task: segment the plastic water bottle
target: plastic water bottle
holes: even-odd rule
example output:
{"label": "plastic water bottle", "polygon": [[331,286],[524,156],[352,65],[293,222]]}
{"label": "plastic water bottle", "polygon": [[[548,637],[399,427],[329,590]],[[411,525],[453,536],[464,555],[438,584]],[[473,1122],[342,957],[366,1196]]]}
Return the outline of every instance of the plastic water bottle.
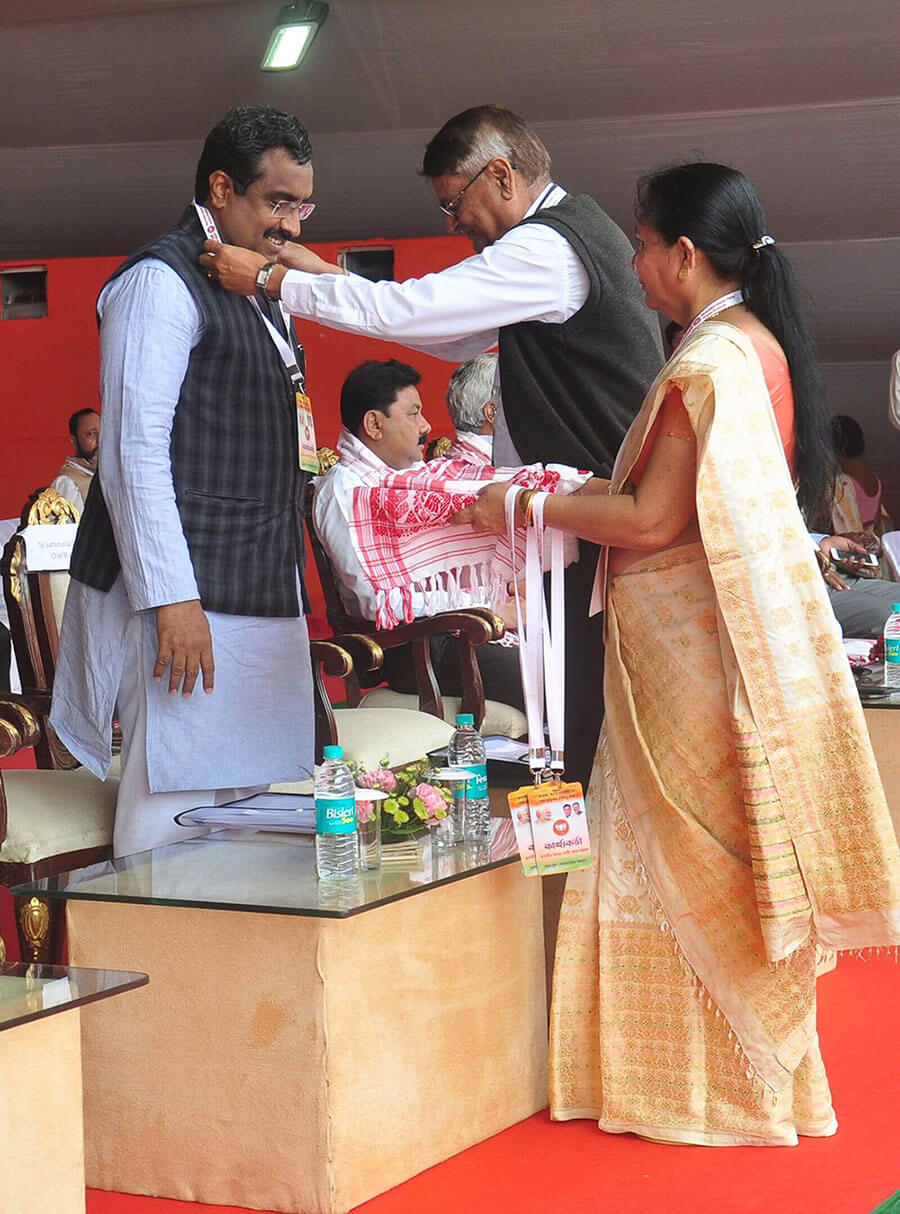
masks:
{"label": "plastic water bottle", "polygon": [[892,604],[892,612],[885,623],[884,632],[884,683],[893,687],[900,688],[900,603],[896,602]]}
{"label": "plastic water bottle", "polygon": [[316,866],[319,879],[341,879],[354,876],[359,870],[359,851],[354,778],[343,758],[342,746],[332,745],[324,747],[324,761],[316,776],[314,790],[316,817]]}
{"label": "plastic water bottle", "polygon": [[448,762],[451,766],[465,769],[473,773],[474,779],[470,780],[466,788],[465,827],[466,840],[491,839],[491,820],[484,744],[481,736],[475,728],[473,714],[460,714],[456,717],[457,727],[450,741],[448,749]]}

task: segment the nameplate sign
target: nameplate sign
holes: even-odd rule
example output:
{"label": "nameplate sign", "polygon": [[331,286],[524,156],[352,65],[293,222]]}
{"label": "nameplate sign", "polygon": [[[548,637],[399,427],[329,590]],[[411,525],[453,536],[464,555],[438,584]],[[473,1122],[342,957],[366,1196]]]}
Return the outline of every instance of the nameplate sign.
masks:
{"label": "nameplate sign", "polygon": [[20,533],[25,543],[27,569],[32,572],[68,570],[75,539],[78,531],[78,525],[74,523],[49,525],[33,525],[23,528]]}

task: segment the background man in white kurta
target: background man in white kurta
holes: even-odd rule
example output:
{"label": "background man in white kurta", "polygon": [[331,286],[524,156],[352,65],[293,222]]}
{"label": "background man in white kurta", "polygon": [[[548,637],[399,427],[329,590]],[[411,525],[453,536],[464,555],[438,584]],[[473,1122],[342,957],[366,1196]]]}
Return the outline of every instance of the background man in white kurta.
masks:
{"label": "background man in white kurta", "polygon": [[492,398],[497,372],[497,356],[493,354],[482,354],[462,364],[451,376],[446,395],[447,408],[457,436],[447,452],[447,458],[464,459],[474,463],[492,464],[494,424],[499,407]]}
{"label": "background man in white kurta", "polygon": [[227,296],[196,263],[211,217],[223,238],[270,258],[299,233],[313,185],[310,140],[296,118],[268,107],[233,109],[209,134],[198,166],[194,199],[175,228],[137,252],[113,276],[100,295],[101,393],[104,408],[99,470],[86,505],[71,563],[72,581],[63,622],[51,721],[70,751],[102,779],[109,768],[112,717],[116,700],[122,729],[122,777],[115,828],[115,854],[129,854],[187,835],[172,821],[175,814],[196,805],[219,803],[273,782],[309,777],[313,760],[312,688],[307,633],[301,606],[301,509],[305,475],[300,471],[295,386],[287,363],[304,364],[289,325],[270,302]]}
{"label": "background man in white kurta", "polygon": [[85,500],[96,471],[100,432],[100,415],[95,409],[84,408],[73,413],[69,419],[69,431],[73,454],[66,459],[51,486],[78,509],[79,514],[83,512]]}

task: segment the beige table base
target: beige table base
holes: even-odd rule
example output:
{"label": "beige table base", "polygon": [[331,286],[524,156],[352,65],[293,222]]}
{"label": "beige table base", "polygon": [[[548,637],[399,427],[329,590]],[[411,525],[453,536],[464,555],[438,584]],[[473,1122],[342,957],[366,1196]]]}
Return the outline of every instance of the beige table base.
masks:
{"label": "beige table base", "polygon": [[345,921],[183,908],[72,901],[67,905],[72,964],[147,970],[152,982],[118,1007],[82,1010],[87,1184],[92,1187],[302,1214],[341,1213],[546,1107],[546,1017],[540,883],[512,864],[369,911]]}
{"label": "beige table base", "polygon": [[900,840],[900,709],[866,708],[864,712],[875,756],[888,804],[897,834]]}
{"label": "beige table base", "polygon": [[0,1210],[8,1214],[85,1214],[85,1195],[80,1026],[78,1009],[73,1009],[0,1032]]}

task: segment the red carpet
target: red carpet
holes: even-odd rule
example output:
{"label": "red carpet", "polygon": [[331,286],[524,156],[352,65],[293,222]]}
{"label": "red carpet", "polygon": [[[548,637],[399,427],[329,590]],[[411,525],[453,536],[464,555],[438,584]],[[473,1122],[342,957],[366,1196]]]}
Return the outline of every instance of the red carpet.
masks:
{"label": "red carpet", "polygon": [[[601,1134],[589,1121],[552,1124],[544,1112],[357,1208],[357,1214],[470,1214],[492,1211],[502,1214],[830,1214],[868,1214],[900,1188],[900,1051],[897,1047],[900,999],[900,965],[882,956],[866,962],[848,958],[819,983],[819,1029],[840,1127],[834,1139],[802,1139],[796,1148],[722,1148],[668,1147],[646,1143],[632,1137]],[[88,1191],[87,1214],[235,1214],[235,1209]]]}

